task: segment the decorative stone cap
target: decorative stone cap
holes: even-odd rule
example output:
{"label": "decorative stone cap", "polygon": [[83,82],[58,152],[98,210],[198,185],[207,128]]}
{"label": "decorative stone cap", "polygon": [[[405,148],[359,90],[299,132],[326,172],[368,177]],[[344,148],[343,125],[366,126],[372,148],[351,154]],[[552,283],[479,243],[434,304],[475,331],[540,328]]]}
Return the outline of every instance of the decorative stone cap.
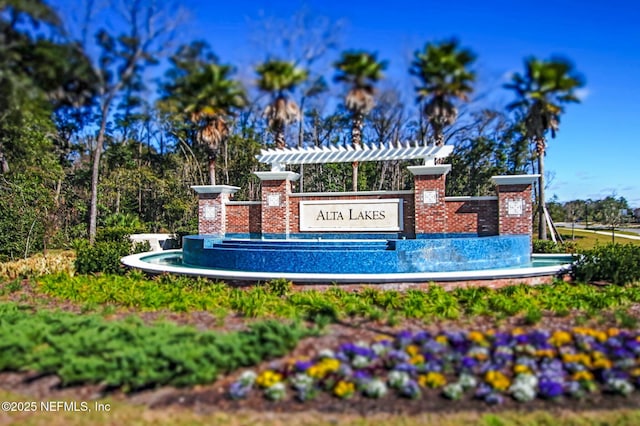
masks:
{"label": "decorative stone cap", "polygon": [[237,192],[240,188],[235,186],[223,185],[195,185],[190,187],[199,194],[216,194],[225,193],[232,194]]}
{"label": "decorative stone cap", "polygon": [[253,172],[261,181],[278,180],[285,180],[296,181],[300,178],[300,174],[294,172],[288,171],[264,171],[260,172]]}
{"label": "decorative stone cap", "polygon": [[444,164],[440,165],[432,165],[416,166],[412,166],[406,167],[412,174],[417,176],[426,175],[444,175],[448,174],[451,169],[451,164]]}
{"label": "decorative stone cap", "polygon": [[502,185],[532,185],[542,175],[538,174],[530,174],[526,175],[515,175],[493,176],[491,179],[494,184],[499,186]]}

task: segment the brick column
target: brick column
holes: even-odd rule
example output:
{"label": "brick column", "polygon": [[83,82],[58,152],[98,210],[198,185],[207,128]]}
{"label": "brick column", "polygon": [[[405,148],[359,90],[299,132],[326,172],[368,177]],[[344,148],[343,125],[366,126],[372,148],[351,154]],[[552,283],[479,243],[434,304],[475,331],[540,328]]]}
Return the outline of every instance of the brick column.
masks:
{"label": "brick column", "polygon": [[213,235],[219,237],[224,237],[226,230],[226,205],[231,195],[239,190],[239,187],[224,185],[204,185],[202,186],[191,186],[192,189],[198,193],[198,230],[199,234]]}
{"label": "brick column", "polygon": [[415,231],[416,237],[419,238],[421,234],[441,234],[446,232],[447,226],[447,214],[445,200],[445,191],[446,175],[451,169],[451,165],[447,164],[440,165],[411,166],[407,168],[414,176]]}
{"label": "brick column", "polygon": [[261,198],[262,202],[262,234],[278,237],[287,237],[291,231],[290,220],[290,202],[289,197],[291,193],[291,182],[299,179],[300,175],[294,172],[282,171],[272,171],[268,172],[254,172],[262,182]]}
{"label": "brick column", "polygon": [[538,179],[539,175],[512,175],[510,176],[493,176],[492,180],[496,187],[498,198],[498,227],[499,235],[527,235],[531,238],[533,231],[532,184]]}

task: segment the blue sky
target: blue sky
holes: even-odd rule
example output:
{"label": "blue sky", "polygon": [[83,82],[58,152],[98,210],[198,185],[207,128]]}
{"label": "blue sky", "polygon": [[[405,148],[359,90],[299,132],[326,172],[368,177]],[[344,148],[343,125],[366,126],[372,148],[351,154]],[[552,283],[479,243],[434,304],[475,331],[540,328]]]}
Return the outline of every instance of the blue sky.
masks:
{"label": "blue sky", "polygon": [[500,87],[508,75],[523,68],[523,58],[530,55],[547,58],[554,54],[567,56],[587,80],[582,103],[568,105],[557,138],[549,141],[546,168],[554,174],[548,193],[566,201],[577,198],[600,198],[614,194],[625,197],[634,207],[640,207],[640,139],[638,132],[640,113],[640,4],[630,0],[599,1],[591,0],[580,2],[564,0],[534,2],[530,1],[494,0],[420,1],[396,0],[383,2],[354,0],[350,1],[262,1],[236,0],[220,2],[191,0],[184,3],[192,12],[193,36],[206,38],[222,60],[249,67],[248,59],[261,60],[247,36],[261,14],[286,19],[303,7],[332,19],[345,21],[341,44],[342,49],[360,48],[379,52],[379,57],[390,61],[389,79],[407,80],[406,69],[411,53],[429,41],[437,41],[454,36],[478,54],[477,69],[482,87],[491,92],[495,103],[508,102],[512,95]]}
{"label": "blue sky", "polygon": [[[411,88],[407,70],[412,52],[429,42],[455,37],[478,54],[476,68],[479,78],[479,91],[490,93],[491,106],[498,107],[512,100],[511,93],[500,88],[511,73],[522,70],[524,57],[531,55],[546,59],[555,54],[569,57],[588,82],[581,92],[583,103],[567,105],[556,139],[549,140],[546,167],[553,175],[547,196],[557,195],[560,201],[589,198],[598,199],[610,195],[623,196],[635,207],[640,207],[640,138],[637,131],[640,119],[640,4],[632,0],[595,1],[557,0],[553,1],[471,0],[444,1],[440,0],[344,1],[323,0],[289,1],[228,0],[222,1],[182,0],[182,4],[191,15],[182,36],[187,39],[205,38],[222,60],[237,65],[240,74],[251,75],[254,63],[264,59],[251,39],[261,15],[286,20],[303,8],[345,24],[340,35],[340,49],[364,49],[378,52],[380,58],[390,62],[387,78]],[[333,61],[339,53],[331,53]]]}

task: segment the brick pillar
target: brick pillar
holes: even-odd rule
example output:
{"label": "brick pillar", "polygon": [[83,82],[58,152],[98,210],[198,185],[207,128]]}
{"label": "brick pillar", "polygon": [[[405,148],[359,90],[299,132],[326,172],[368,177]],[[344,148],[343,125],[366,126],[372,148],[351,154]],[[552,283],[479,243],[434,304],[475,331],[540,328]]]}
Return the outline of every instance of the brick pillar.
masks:
{"label": "brick pillar", "polygon": [[492,180],[496,186],[498,198],[498,227],[499,235],[527,235],[531,238],[533,231],[532,184],[538,179],[539,175],[513,175],[511,176],[493,176]]}
{"label": "brick pillar", "polygon": [[290,206],[291,182],[299,179],[300,175],[294,172],[282,171],[272,171],[268,172],[254,172],[262,182],[261,198],[262,202],[261,210],[262,218],[262,234],[273,237],[280,237],[285,238],[289,235],[291,227],[290,222],[291,213]]}
{"label": "brick pillar", "polygon": [[446,232],[447,226],[447,214],[445,200],[445,193],[446,175],[451,169],[451,165],[447,164],[440,165],[411,166],[407,168],[414,176],[415,231],[416,237],[419,238],[421,234],[441,234]]}
{"label": "brick pillar", "polygon": [[202,186],[192,186],[190,187],[198,193],[198,232],[202,235],[211,235],[219,237],[224,237],[226,230],[226,204],[229,200],[231,195],[238,191],[241,188],[227,185],[204,185]]}

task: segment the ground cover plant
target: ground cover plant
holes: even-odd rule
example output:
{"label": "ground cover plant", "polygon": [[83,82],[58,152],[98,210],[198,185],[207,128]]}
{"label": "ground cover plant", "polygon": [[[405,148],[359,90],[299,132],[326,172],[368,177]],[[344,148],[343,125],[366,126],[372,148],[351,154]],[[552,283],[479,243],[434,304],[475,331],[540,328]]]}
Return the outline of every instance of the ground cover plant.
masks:
{"label": "ground cover plant", "polygon": [[306,319],[324,323],[360,318],[374,321],[383,320],[392,325],[404,319],[417,319],[425,322],[474,316],[484,316],[499,319],[521,314],[526,316],[528,322],[536,323],[543,311],[564,317],[572,311],[579,311],[590,317],[601,311],[622,309],[640,301],[639,285],[595,287],[591,285],[558,281],[552,285],[537,286],[519,285],[494,290],[482,287],[461,288],[448,292],[435,284],[426,290],[410,290],[403,292],[377,289],[372,286],[365,286],[359,291],[346,291],[337,286],[324,291],[309,290],[293,291],[282,283],[261,285],[247,288],[237,288],[221,283],[166,275],[150,279],[136,273],[127,276],[107,275],[95,276],[77,275],[72,277],[62,274],[45,276],[35,280],[34,289],[40,294],[71,301],[93,308],[104,305],[147,311],[166,310],[176,312],[209,311],[222,319],[235,313],[247,318],[277,317],[295,319]]}
{"label": "ground cover plant", "polygon": [[186,386],[215,381],[219,374],[231,372],[240,367],[254,365],[265,359],[283,355],[295,347],[300,338],[312,333],[298,324],[290,324],[273,321],[256,322],[243,331],[222,334],[194,329],[166,322],[146,326],[139,318],[131,317],[126,320],[108,321],[96,315],[75,315],[70,313],[45,311],[32,312],[12,303],[1,303],[0,308],[0,371],[34,371],[40,374],[56,374],[64,385],[95,383],[103,384],[109,388],[120,388],[127,391],[165,385]]}

